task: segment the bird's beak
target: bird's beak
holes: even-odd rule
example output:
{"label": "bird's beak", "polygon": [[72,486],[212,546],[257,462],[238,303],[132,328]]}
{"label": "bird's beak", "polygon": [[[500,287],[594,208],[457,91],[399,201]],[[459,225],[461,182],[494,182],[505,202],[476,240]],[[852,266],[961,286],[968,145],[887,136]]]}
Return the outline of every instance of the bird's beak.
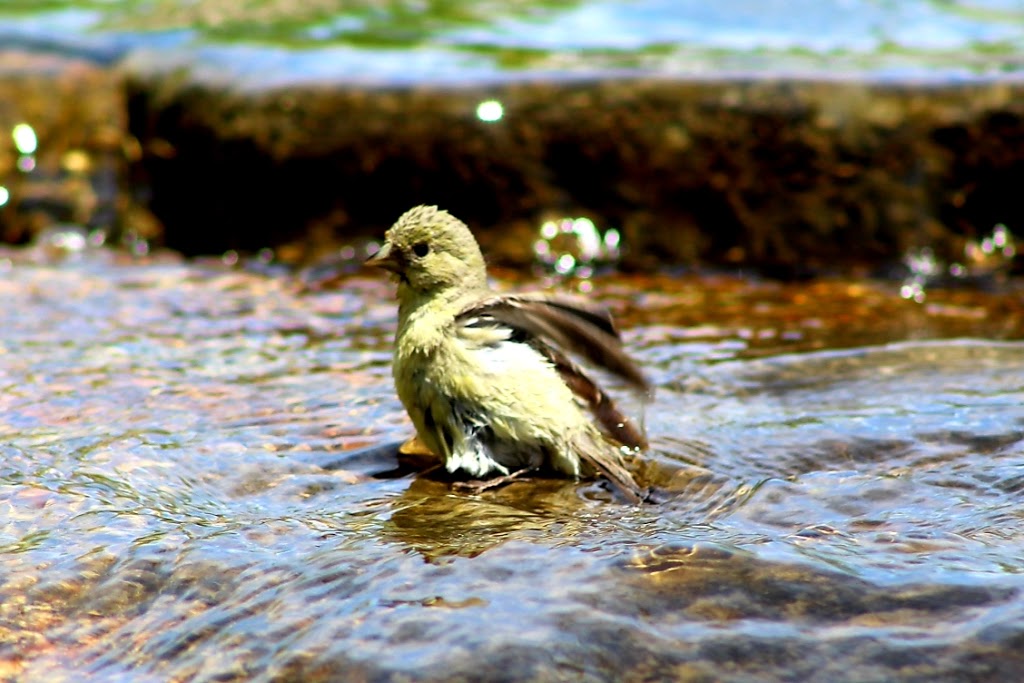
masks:
{"label": "bird's beak", "polygon": [[373,267],[383,268],[394,273],[400,273],[402,265],[396,254],[393,254],[391,242],[385,241],[379,251],[365,261],[365,265]]}

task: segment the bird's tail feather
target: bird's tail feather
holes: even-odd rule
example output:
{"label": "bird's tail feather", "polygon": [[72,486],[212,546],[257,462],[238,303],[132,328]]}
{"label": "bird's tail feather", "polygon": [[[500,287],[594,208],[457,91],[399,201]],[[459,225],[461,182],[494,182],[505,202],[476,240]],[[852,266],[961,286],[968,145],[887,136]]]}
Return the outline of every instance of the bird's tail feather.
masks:
{"label": "bird's tail feather", "polygon": [[583,463],[605,478],[620,492],[634,504],[642,503],[649,498],[650,493],[649,489],[638,484],[633,475],[625,468],[619,455],[610,444],[591,438],[587,438],[588,443],[582,444],[577,449]]}

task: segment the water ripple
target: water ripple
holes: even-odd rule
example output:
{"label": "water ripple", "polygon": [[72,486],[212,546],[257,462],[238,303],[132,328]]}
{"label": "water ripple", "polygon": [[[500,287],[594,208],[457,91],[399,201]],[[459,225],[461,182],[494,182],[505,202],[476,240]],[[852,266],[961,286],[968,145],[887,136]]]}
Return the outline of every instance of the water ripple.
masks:
{"label": "water ripple", "polygon": [[[412,434],[391,386],[388,358],[394,314],[389,285],[352,276],[334,291],[304,292],[292,279],[182,264],[91,266],[88,261],[59,268],[15,265],[0,287],[7,303],[0,312],[0,636],[15,652],[0,673],[37,680],[82,674],[111,680],[413,678],[575,679],[670,678],[851,680],[917,676],[959,681],[1013,676],[1024,636],[1024,527],[1018,498],[1024,486],[1024,343],[978,339],[907,341],[891,328],[853,330],[846,338],[823,322],[825,349],[809,350],[806,337],[756,349],[722,317],[721,297],[737,297],[735,283],[703,282],[704,298],[695,303],[691,281],[653,296],[638,294],[636,282],[594,281],[627,322],[627,342],[649,365],[660,387],[644,418],[654,446],[636,469],[655,488],[656,504],[623,506],[599,483],[536,478],[477,496],[457,492],[437,472],[420,474],[385,445]],[[803,319],[804,305],[826,306],[827,289],[774,308],[779,328]],[[757,300],[752,286],[739,299]]]}

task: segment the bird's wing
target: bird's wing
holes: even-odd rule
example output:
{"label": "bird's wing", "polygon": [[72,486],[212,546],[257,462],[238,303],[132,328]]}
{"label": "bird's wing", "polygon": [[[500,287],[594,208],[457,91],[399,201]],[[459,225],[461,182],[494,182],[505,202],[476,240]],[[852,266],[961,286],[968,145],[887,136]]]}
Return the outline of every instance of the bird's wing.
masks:
{"label": "bird's wing", "polygon": [[546,295],[497,295],[475,302],[462,310],[456,319],[459,324],[469,327],[485,327],[498,326],[512,329],[511,340],[527,343],[548,359],[574,394],[584,401],[604,429],[619,442],[632,448],[646,448],[646,441],[641,430],[627,417],[619,411],[608,395],[573,362],[567,357],[565,352],[574,353],[626,380],[634,388],[649,396],[651,387],[639,368],[622,348],[621,340],[609,314],[605,309],[574,300]]}
{"label": "bird's wing", "polygon": [[593,363],[624,379],[636,390],[648,394],[652,388],[639,368],[623,350],[621,340],[609,313],[604,308],[574,299],[545,295],[498,295],[483,299],[463,309],[456,319],[464,322],[475,317],[488,317],[570,353],[576,353]]}
{"label": "bird's wing", "polygon": [[647,439],[632,419],[621,412],[611,398],[605,393],[601,387],[560,351],[545,344],[535,344],[536,348],[552,363],[564,382],[568,385],[575,395],[583,401],[607,433],[620,443],[631,448],[647,449]]}

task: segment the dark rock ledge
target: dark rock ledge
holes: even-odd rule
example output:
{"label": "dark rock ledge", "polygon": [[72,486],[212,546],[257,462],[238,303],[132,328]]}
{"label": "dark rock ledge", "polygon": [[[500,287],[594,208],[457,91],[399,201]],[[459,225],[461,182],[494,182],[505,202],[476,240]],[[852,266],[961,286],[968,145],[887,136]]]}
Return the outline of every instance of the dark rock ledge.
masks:
{"label": "dark rock ledge", "polygon": [[[1024,77],[942,83],[747,78],[683,79],[624,76],[514,80],[491,85],[379,86],[338,82],[253,87],[148,60],[128,60],[108,70],[79,60],[0,53],[0,123],[6,131],[18,120],[30,120],[41,138],[37,171],[17,172],[17,154],[0,141],[0,183],[9,186],[12,201],[0,209],[0,234],[8,241],[26,240],[49,220],[69,220],[157,238],[169,247],[191,254],[278,247],[287,258],[309,258],[358,236],[377,235],[404,209],[419,202],[438,203],[468,220],[496,260],[517,264],[529,257],[529,237],[546,217],[587,215],[600,227],[619,227],[628,246],[627,265],[666,263],[732,264],[796,270],[890,264],[909,248],[929,245],[940,254],[960,255],[965,240],[989,233],[998,222],[1024,235]],[[29,186],[43,176],[51,184],[78,180],[79,192],[48,202],[31,199]],[[476,108],[486,99],[501,102],[504,114],[496,123],[480,120]],[[67,153],[77,150],[92,163],[68,168]]]}

